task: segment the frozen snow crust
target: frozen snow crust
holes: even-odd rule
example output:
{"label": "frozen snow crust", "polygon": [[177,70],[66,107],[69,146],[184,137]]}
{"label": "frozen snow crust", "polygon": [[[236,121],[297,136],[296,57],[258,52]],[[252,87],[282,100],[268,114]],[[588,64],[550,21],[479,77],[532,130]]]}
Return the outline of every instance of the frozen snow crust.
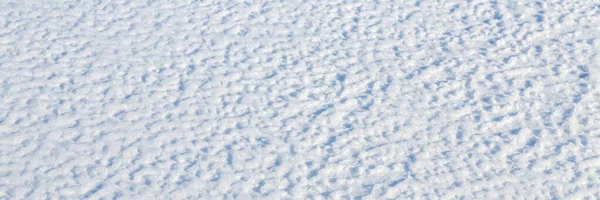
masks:
{"label": "frozen snow crust", "polygon": [[0,0],[0,199],[187,199],[500,199],[600,198],[600,95],[598,91],[600,40],[600,5],[594,1],[439,0],[399,1],[260,1],[224,0],[92,1]]}

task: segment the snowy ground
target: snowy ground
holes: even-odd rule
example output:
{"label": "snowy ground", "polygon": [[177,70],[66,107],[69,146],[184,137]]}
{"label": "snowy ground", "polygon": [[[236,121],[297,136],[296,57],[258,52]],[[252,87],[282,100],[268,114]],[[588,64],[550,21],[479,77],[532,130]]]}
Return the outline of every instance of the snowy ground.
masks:
{"label": "snowy ground", "polygon": [[340,0],[276,1],[208,0],[98,1],[0,0],[0,199],[99,199],[363,199],[408,198],[425,199],[600,198],[600,50],[600,2],[589,0],[534,1],[492,0],[344,1]]}

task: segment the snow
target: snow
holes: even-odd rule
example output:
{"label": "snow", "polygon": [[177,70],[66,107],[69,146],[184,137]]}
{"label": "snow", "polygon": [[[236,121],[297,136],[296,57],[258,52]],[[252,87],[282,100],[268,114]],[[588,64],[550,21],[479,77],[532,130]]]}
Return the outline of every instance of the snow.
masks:
{"label": "snow", "polygon": [[593,1],[434,0],[380,1],[327,0],[323,1],[218,1],[214,0],[148,1],[31,1],[1,0],[0,10],[0,199],[302,199],[503,199],[507,198],[544,199],[600,199],[600,193],[600,34],[600,6]]}

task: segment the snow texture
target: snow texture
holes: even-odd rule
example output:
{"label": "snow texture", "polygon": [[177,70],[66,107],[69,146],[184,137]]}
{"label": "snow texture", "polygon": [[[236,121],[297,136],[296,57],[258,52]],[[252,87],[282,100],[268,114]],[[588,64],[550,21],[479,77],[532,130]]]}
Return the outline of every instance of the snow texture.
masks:
{"label": "snow texture", "polygon": [[353,1],[349,0],[230,0],[114,0],[102,1],[0,0],[0,199],[435,199],[600,199],[600,90],[600,3],[592,0],[466,0]]}

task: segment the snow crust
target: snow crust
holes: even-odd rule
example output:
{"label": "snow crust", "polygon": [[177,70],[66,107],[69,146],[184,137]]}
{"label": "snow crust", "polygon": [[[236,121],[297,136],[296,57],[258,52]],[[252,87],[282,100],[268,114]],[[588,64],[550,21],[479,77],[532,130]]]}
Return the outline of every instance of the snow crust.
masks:
{"label": "snow crust", "polygon": [[321,1],[163,0],[58,1],[38,0],[0,0],[0,199],[385,199],[600,199],[600,55],[600,5],[596,1],[436,0],[371,1],[328,0]]}

